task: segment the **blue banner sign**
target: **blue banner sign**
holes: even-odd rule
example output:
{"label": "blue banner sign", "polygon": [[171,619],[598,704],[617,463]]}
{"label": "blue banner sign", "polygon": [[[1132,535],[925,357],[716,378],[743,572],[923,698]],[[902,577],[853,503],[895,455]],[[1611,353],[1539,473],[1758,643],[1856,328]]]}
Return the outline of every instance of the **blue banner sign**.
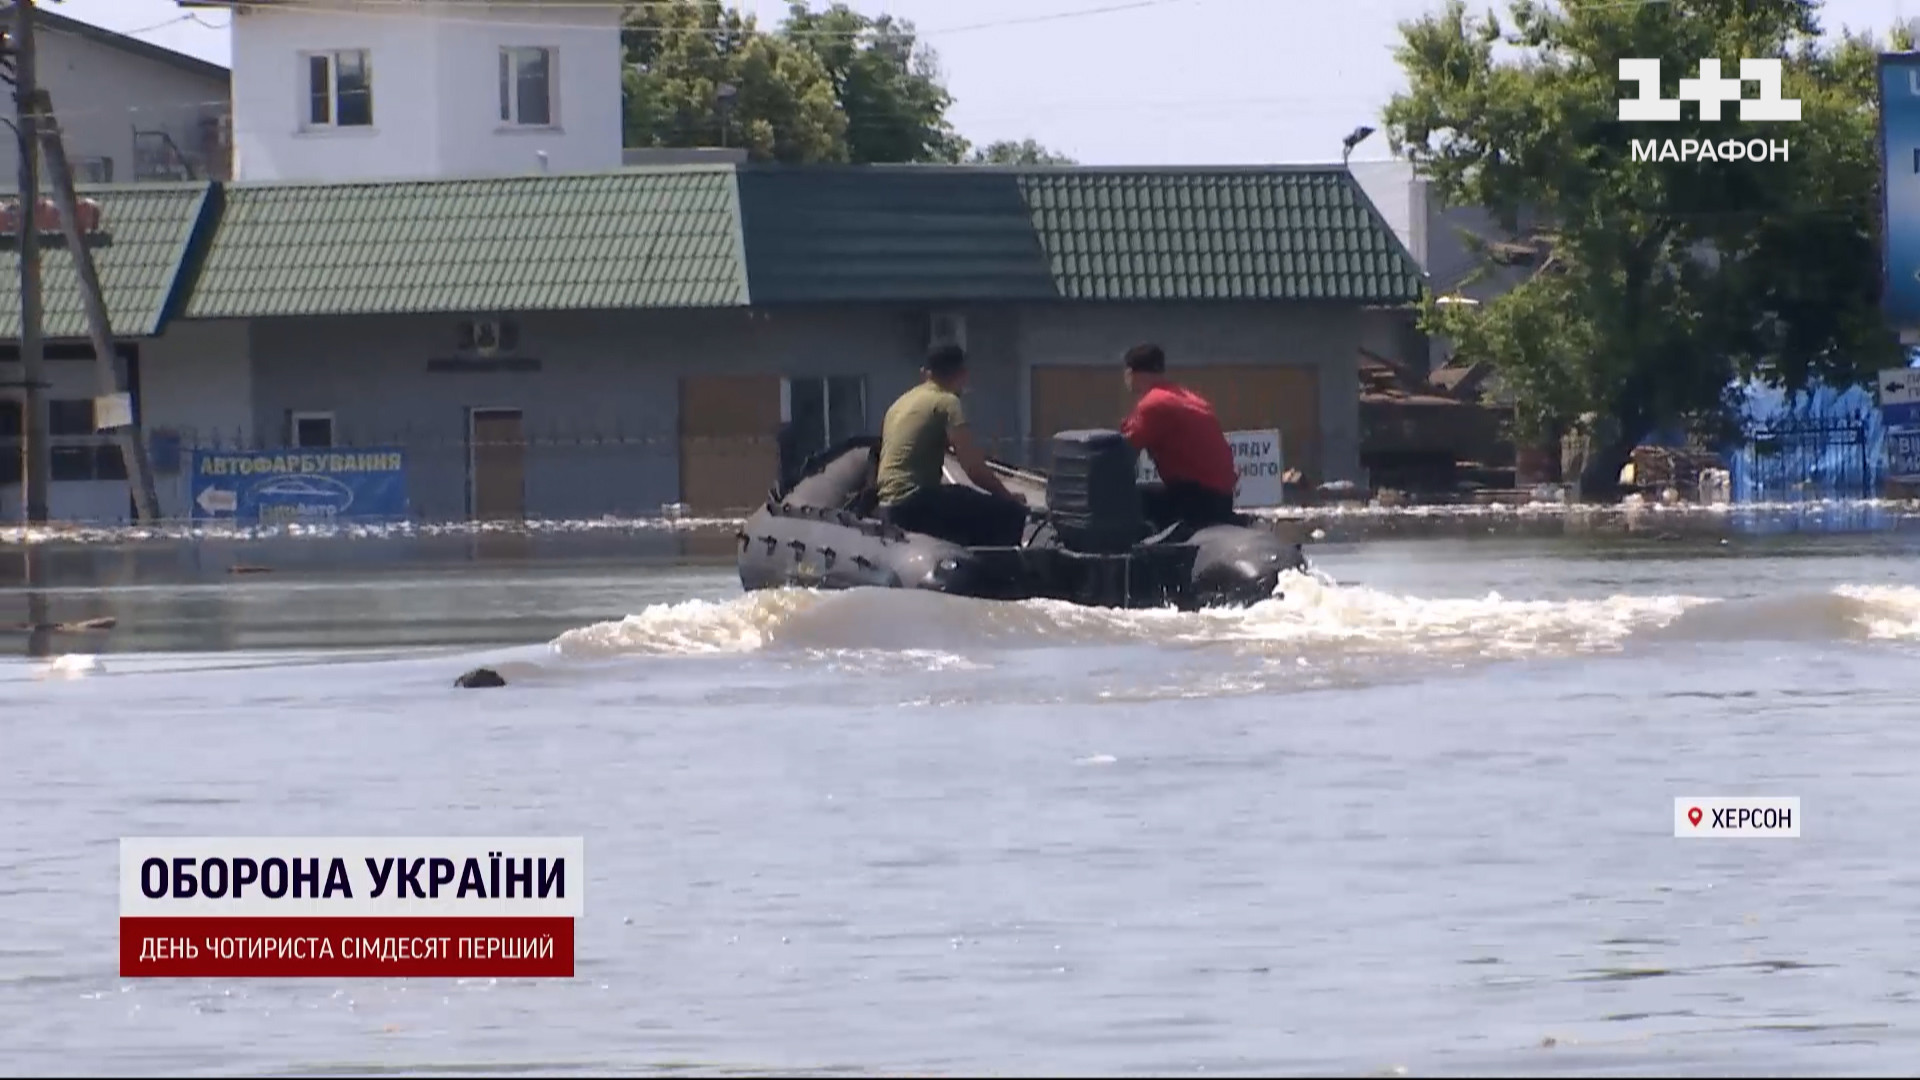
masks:
{"label": "blue banner sign", "polygon": [[1897,331],[1920,331],[1920,53],[1882,54],[1879,65],[1881,154],[1883,167],[1883,214],[1884,314]]}
{"label": "blue banner sign", "polygon": [[271,525],[295,523],[316,524],[354,520],[406,518],[408,512],[404,450],[392,447],[287,449],[263,451],[193,451],[188,494],[192,520]]}

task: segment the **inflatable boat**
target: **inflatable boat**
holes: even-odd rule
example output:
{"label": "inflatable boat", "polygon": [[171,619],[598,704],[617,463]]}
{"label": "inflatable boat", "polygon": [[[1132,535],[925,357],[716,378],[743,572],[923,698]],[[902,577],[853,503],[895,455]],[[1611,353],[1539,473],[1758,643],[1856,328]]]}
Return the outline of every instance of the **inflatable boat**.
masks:
{"label": "inflatable boat", "polygon": [[[777,487],[737,533],[739,578],[747,591],[779,587],[920,589],[985,599],[1016,600],[1044,598],[1115,608],[1245,606],[1274,596],[1282,573],[1306,567],[1297,529],[1240,516],[1232,522],[1199,527],[1145,521],[1135,480],[1137,455],[1115,431],[1061,432],[1054,440],[1053,467],[1045,475],[990,461],[1006,486],[1026,497],[1030,510],[1023,541],[1013,547],[967,547],[891,525],[878,516],[874,491],[879,439],[854,438],[806,460],[793,483]],[[945,470],[948,483],[968,483],[957,462],[950,457]]]}

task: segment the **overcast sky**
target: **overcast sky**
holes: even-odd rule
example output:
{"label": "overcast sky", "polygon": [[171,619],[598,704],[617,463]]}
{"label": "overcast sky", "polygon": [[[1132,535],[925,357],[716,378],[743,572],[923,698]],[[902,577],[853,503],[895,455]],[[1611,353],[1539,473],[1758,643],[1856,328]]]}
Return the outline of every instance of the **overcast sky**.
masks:
{"label": "overcast sky", "polygon": [[[1341,138],[1359,124],[1375,124],[1384,102],[1403,84],[1391,55],[1398,22],[1441,7],[1439,0],[853,0],[852,8],[911,19],[937,51],[956,102],[950,118],[974,142],[1033,137],[1088,164],[1234,164],[1338,160]],[[226,65],[230,56],[225,10],[182,9],[172,0],[40,0],[51,10]],[[1844,27],[1884,30],[1911,13],[1920,17],[1920,0],[1828,0],[1823,18],[1830,32]],[[739,5],[772,26],[786,7],[785,0],[743,0]],[[1383,137],[1377,135],[1355,152],[1355,161],[1389,156]]]}

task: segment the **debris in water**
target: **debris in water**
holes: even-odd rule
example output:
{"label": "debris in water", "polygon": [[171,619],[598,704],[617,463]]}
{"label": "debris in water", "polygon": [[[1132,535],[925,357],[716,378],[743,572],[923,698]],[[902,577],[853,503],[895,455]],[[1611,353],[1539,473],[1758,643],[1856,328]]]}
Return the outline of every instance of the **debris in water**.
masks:
{"label": "debris in water", "polygon": [[490,688],[507,686],[506,680],[495,670],[481,666],[466,673],[456,679],[455,686],[461,688]]}
{"label": "debris in water", "polygon": [[76,633],[111,629],[117,625],[117,617],[99,617],[90,619],[55,623],[41,623],[37,624],[19,623],[14,624],[8,629],[31,632]]}

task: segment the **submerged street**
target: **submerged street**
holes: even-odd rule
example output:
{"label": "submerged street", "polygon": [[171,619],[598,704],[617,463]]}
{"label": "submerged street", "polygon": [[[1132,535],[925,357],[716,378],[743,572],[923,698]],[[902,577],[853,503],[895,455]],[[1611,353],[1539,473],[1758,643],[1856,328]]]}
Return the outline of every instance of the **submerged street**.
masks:
{"label": "submerged street", "polygon": [[[1920,746],[1906,724],[1920,607],[1909,569],[1920,537],[1892,510],[1869,532],[1686,515],[1643,524],[1383,518],[1324,521],[1314,576],[1289,579],[1285,598],[1233,613],[1120,612],[885,592],[740,594],[730,567],[687,537],[633,532],[37,546],[55,578],[44,600],[58,618],[116,617],[112,631],[60,636],[57,655],[0,662],[0,803],[13,821],[0,850],[19,916],[0,930],[0,1023],[21,1033],[14,1059],[45,1071],[443,1069],[483,1060],[504,1072],[748,1070],[1120,1073],[1409,1070],[1411,1074],[1753,1070],[1801,1075],[1898,1071],[1910,1058],[1914,976],[1897,950],[1908,872],[1899,853]],[[119,835],[583,835],[588,891],[574,981],[120,981],[115,972],[114,850]],[[1806,822],[1795,841],[1680,843],[1670,833],[1673,798],[1696,793],[1799,796]],[[453,676],[480,662],[507,675],[502,690],[454,690]],[[0,593],[6,623],[24,621],[24,591]]]}

